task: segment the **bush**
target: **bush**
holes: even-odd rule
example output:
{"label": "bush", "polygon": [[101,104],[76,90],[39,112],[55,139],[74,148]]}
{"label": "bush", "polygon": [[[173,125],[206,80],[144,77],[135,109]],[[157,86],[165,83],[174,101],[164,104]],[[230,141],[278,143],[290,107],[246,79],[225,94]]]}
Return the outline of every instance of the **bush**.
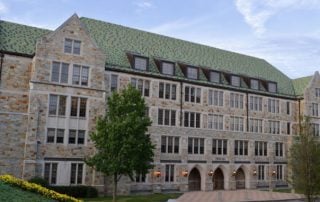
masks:
{"label": "bush", "polygon": [[44,187],[49,187],[49,185],[48,181],[40,177],[34,177],[29,180],[30,183],[34,183],[40,185]]}
{"label": "bush", "polygon": [[53,186],[49,188],[57,192],[71,196],[79,198],[93,198],[98,196],[98,192],[96,188],[89,186]]}
{"label": "bush", "polygon": [[40,194],[48,198],[53,199],[58,201],[67,202],[81,202],[81,200],[79,200],[73,197],[65,195],[66,194],[61,194],[52,190],[50,190],[41,186],[37,184],[28,182],[18,178],[16,178],[10,175],[0,175],[0,181],[4,181],[3,182],[20,188],[24,190]]}

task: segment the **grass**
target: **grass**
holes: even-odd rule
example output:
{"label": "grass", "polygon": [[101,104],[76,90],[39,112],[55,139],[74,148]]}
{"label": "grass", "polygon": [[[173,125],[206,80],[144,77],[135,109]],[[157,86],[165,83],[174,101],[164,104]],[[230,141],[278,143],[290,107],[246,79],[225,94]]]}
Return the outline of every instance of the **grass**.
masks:
{"label": "grass", "polygon": [[0,201],[11,202],[52,202],[55,200],[52,200],[38,194],[29,192],[16,187],[11,186],[0,181]]}
{"label": "grass", "polygon": [[[175,193],[172,193],[168,194],[159,194],[141,195],[122,196],[118,196],[117,198],[117,202],[167,202],[168,199],[176,199],[182,194]],[[112,202],[112,197],[100,197],[98,198],[88,199],[84,199],[84,201],[89,202]]]}

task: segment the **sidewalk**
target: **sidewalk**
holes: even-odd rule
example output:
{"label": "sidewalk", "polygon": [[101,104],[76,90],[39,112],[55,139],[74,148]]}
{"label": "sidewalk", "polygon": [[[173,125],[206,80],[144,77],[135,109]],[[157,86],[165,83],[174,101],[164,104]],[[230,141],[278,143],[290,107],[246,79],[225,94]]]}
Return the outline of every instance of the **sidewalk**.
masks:
{"label": "sidewalk", "polygon": [[179,197],[176,201],[179,202],[235,202],[256,201],[282,201],[299,202],[303,201],[304,197],[303,195],[297,194],[287,193],[273,192],[254,190],[234,190],[230,191],[218,191],[204,192],[200,191],[194,192],[188,192]]}

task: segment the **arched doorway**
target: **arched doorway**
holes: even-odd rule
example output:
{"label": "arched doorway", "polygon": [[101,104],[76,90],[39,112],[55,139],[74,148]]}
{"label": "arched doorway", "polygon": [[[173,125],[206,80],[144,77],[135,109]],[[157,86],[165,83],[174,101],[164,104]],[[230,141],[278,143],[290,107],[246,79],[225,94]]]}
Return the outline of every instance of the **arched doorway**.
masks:
{"label": "arched doorway", "polygon": [[193,168],[190,173],[189,175],[188,182],[189,187],[189,191],[197,191],[201,190],[201,178],[200,173],[197,168]]}
{"label": "arched doorway", "polygon": [[236,185],[236,189],[245,189],[245,174],[242,168],[239,168],[236,173],[235,177]]}
{"label": "arched doorway", "polygon": [[224,188],[224,176],[222,170],[219,168],[217,168],[214,173],[213,178],[213,190],[223,190]]}

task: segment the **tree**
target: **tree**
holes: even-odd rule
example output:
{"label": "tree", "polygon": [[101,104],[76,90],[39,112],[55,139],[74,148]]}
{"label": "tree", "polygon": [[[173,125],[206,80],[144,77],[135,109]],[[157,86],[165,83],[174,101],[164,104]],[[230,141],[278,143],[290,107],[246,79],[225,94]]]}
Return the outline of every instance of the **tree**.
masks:
{"label": "tree", "polygon": [[147,109],[144,99],[138,90],[129,85],[128,88],[124,89],[119,93],[115,92],[108,98],[107,108],[105,116],[97,120],[96,131],[91,134],[91,138],[94,143],[96,148],[96,152],[93,156],[86,159],[88,165],[105,174],[112,177],[113,185],[113,202],[116,202],[117,186],[118,182],[123,175],[129,176],[132,180],[134,173],[145,174],[153,167],[152,163],[154,154],[153,151],[155,147],[151,142],[150,136],[146,134],[148,128],[151,124],[151,120],[145,113]]}
{"label": "tree", "polygon": [[294,140],[293,144],[290,150],[290,162],[292,169],[293,176],[292,177],[292,184],[295,189],[302,192],[305,195],[308,202],[314,201],[317,194],[319,194],[320,188],[320,145],[318,141],[313,134],[313,128],[309,117],[304,117],[302,121],[299,126],[300,131],[298,136]]}

